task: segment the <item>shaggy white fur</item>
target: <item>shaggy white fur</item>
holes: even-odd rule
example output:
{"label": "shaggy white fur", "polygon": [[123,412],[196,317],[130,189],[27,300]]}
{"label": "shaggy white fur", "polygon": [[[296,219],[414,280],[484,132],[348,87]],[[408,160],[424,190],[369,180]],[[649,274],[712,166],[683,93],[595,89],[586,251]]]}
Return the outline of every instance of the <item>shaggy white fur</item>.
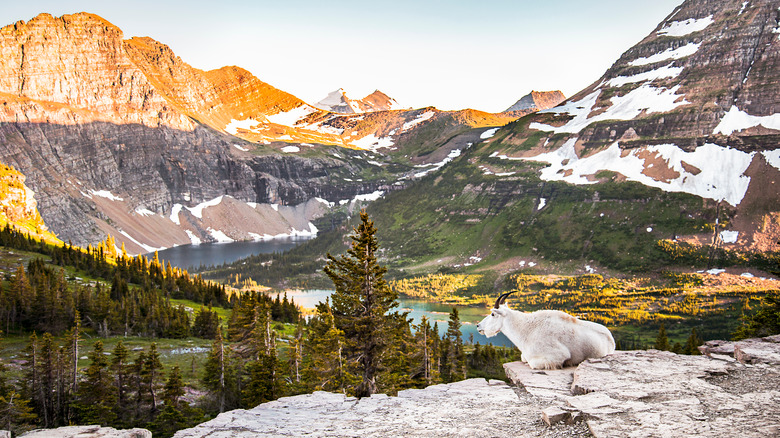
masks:
{"label": "shaggy white fur", "polygon": [[478,331],[489,338],[501,332],[517,346],[522,353],[520,359],[534,369],[555,369],[578,364],[586,359],[602,357],[615,351],[615,343],[610,331],[601,324],[581,320],[566,313],[555,310],[544,310],[528,313],[513,310],[502,304],[497,308],[491,309],[491,314],[485,317],[477,326]]}

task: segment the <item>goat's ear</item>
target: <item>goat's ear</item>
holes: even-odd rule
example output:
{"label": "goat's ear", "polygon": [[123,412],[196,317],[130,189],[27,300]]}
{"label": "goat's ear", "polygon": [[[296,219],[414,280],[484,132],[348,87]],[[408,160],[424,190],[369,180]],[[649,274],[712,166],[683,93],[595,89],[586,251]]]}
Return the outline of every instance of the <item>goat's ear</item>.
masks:
{"label": "goat's ear", "polygon": [[492,314],[498,315],[501,316],[505,316],[506,314],[506,309],[501,307],[497,308],[493,308],[492,310]]}

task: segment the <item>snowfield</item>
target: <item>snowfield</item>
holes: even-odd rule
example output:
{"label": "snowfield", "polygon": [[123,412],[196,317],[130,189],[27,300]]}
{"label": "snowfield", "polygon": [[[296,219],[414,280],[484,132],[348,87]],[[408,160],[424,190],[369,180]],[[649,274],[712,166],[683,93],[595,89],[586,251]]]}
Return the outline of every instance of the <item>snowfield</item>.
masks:
{"label": "snowfield", "polygon": [[629,62],[629,65],[634,66],[641,66],[653,64],[659,62],[684,58],[692,55],[697,52],[702,43],[688,43],[687,45],[674,49],[670,48],[664,51],[648,57],[638,58]]}
{"label": "snowfield", "polygon": [[739,131],[753,127],[760,126],[771,129],[780,130],[780,113],[773,114],[768,116],[753,116],[744,111],[738,109],[734,104],[721,120],[717,127],[714,129],[713,134],[719,134],[729,135],[736,131]]}
{"label": "snowfield", "polygon": [[370,134],[357,140],[352,140],[350,143],[354,146],[358,147],[362,149],[369,150],[375,152],[381,148],[391,148],[394,144],[394,140],[390,137],[377,137],[373,134]]}
{"label": "snowfield", "polygon": [[317,111],[317,109],[307,105],[303,105],[286,112],[281,112],[274,115],[266,116],[269,122],[280,125],[291,127],[298,123],[309,115]]}
{"label": "snowfield", "polygon": [[577,133],[591,124],[599,121],[610,120],[632,120],[642,113],[667,112],[672,110],[679,106],[690,103],[685,100],[684,96],[676,94],[680,86],[678,85],[670,89],[657,88],[646,83],[622,96],[615,96],[610,99],[612,105],[600,114],[589,117],[601,91],[597,90],[578,101],[540,112],[545,113],[568,114],[575,117],[562,126],[556,127],[535,122],[530,124],[528,128],[544,131],[559,133]]}
{"label": "snowfield", "polygon": [[690,19],[682,21],[676,21],[668,24],[658,31],[656,35],[663,36],[679,37],[688,35],[692,33],[700,31],[706,28],[714,22],[712,15],[707,17],[699,19]]}
{"label": "snowfield", "polygon": [[659,79],[677,77],[682,71],[684,67],[672,67],[672,63],[660,68],[626,77],[622,76],[616,77],[608,81],[606,85],[613,87],[619,87],[629,83],[645,82]]}
{"label": "snowfield", "polygon": [[239,129],[247,130],[251,131],[253,127],[255,127],[261,123],[251,118],[243,120],[230,119],[232,120],[225,126],[224,131],[232,135],[237,135]]}
{"label": "snowfield", "polygon": [[[666,191],[689,193],[705,198],[725,201],[734,206],[742,201],[750,183],[750,177],[744,175],[756,152],[748,153],[708,143],[691,152],[686,152],[672,144],[650,146],[642,149],[622,150],[617,142],[605,150],[584,158],[578,158],[575,149],[576,138],[571,138],[558,150],[523,159],[550,163],[549,167],[542,169],[541,178],[548,181],[563,181],[575,184],[591,184],[597,182],[587,178],[603,170],[613,171],[623,175],[629,180]],[[644,173],[649,160],[656,161],[660,158],[676,176],[668,179],[657,180]],[[694,172],[687,170],[683,163]]]}

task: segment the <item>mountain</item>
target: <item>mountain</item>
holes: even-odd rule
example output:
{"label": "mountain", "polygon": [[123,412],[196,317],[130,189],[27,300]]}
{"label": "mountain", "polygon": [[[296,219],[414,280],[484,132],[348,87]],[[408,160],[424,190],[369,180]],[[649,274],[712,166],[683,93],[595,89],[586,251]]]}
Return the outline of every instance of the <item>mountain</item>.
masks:
{"label": "mountain", "polygon": [[324,99],[313,105],[317,108],[328,111],[341,114],[356,114],[368,112],[383,111],[402,109],[396,100],[377,90],[360,100],[354,100],[347,97],[346,92],[340,88],[328,94]]}
{"label": "mountain", "polygon": [[532,91],[520,99],[514,104],[505,110],[505,112],[522,111],[526,111],[531,110],[535,111],[548,109],[556,106],[565,100],[565,97],[561,91],[557,90],[555,91]]}
{"label": "mountain", "polygon": [[[624,53],[601,78],[560,105],[521,118],[497,130],[492,138],[481,139],[437,173],[373,203],[368,210],[376,222],[391,268],[408,272],[474,272],[485,276],[486,288],[506,273],[530,271],[585,273],[619,271],[651,271],[681,263],[706,269],[720,263],[739,266],[763,266],[763,270],[778,271],[770,265],[747,261],[769,256],[747,256],[741,261],[723,251],[736,250],[775,254],[780,248],[780,89],[780,44],[777,14],[780,1],[713,1],[689,0],[680,5],[644,39]],[[685,257],[678,251],[691,244]]]}
{"label": "mountain", "polygon": [[[449,155],[475,141],[485,129],[501,126],[515,119],[516,115],[479,113],[469,110],[446,112],[428,109],[341,114],[318,109],[232,65],[207,72],[191,67],[164,44],[147,37],[125,39],[122,30],[95,14],[82,13],[57,17],[45,14],[0,28],[0,159],[18,169],[35,192],[42,218],[61,238],[83,246],[112,235],[134,254],[181,244],[265,238],[280,235],[311,234],[317,232],[311,221],[330,211],[354,208],[356,203],[402,187],[421,175],[420,165],[434,172]],[[393,101],[377,91],[365,99],[364,108],[384,109]]]}

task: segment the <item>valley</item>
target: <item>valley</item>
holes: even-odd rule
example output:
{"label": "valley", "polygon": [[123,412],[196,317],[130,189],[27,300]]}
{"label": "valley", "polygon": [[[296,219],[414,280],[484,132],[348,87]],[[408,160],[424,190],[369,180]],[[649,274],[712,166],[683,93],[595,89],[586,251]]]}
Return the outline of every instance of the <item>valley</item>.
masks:
{"label": "valley", "polygon": [[619,350],[659,349],[692,356],[703,341],[767,335],[776,328],[780,284],[780,15],[780,0],[684,0],[588,86],[569,97],[554,89],[504,97],[514,104],[497,113],[468,109],[410,108],[379,89],[360,98],[340,88],[316,102],[305,101],[236,65],[199,70],[154,38],[131,36],[103,17],[85,12],[55,16],[45,13],[0,28],[0,421],[16,434],[35,427],[98,423],[124,428],[144,426],[163,438],[234,409],[248,409],[285,396],[324,391],[359,397],[388,394],[476,377],[507,380],[502,363],[520,360],[520,352],[502,335],[488,339],[475,329],[500,294],[509,293],[508,306],[526,312],[554,308],[610,328]]}

